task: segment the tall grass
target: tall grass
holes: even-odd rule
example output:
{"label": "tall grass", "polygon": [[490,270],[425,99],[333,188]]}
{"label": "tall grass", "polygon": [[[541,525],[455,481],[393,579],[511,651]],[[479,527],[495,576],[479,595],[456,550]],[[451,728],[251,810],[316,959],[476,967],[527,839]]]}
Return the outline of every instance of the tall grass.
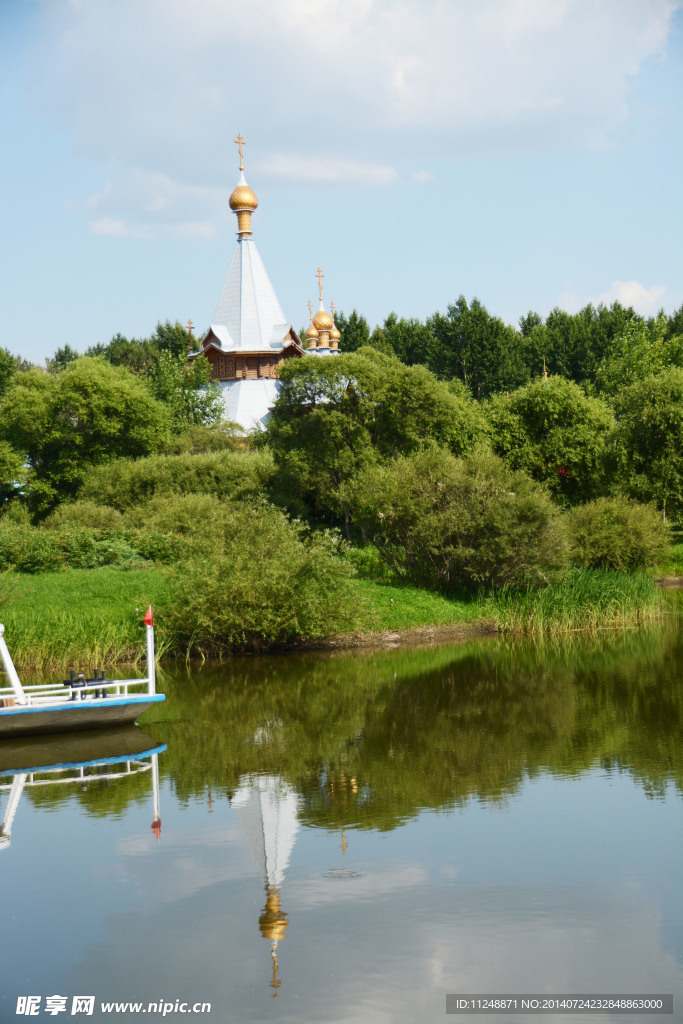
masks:
{"label": "tall grass", "polygon": [[[0,584],[0,621],[4,624],[7,643],[18,669],[48,671],[71,667],[89,669],[109,666],[119,662],[137,663],[145,653],[145,635],[141,620],[147,605],[157,603],[165,588],[163,577],[154,569],[127,571],[111,568],[92,570],[74,570],[36,575],[3,574]],[[162,657],[170,647],[161,629],[156,633],[156,657]]]}
{"label": "tall grass", "polygon": [[528,589],[522,592],[504,587],[492,596],[489,602],[500,629],[504,632],[538,636],[551,632],[555,633],[629,627],[650,621],[664,613],[664,598],[651,577],[644,573],[627,574],[612,570],[596,570],[576,568],[568,571],[560,580],[542,589]]}

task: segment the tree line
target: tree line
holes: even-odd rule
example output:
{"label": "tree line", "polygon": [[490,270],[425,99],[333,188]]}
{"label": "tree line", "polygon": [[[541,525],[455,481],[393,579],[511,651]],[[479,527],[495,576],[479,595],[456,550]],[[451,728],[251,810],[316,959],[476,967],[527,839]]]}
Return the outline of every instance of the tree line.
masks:
{"label": "tree line", "polygon": [[[48,567],[130,564],[141,558],[173,566],[182,580],[176,603],[208,650],[217,636],[245,636],[245,608],[252,607],[254,636],[263,631],[263,593],[295,595],[272,626],[269,638],[325,632],[351,568],[325,528],[338,526],[354,546],[372,543],[395,577],[445,594],[544,584],[570,566],[629,570],[660,564],[669,540],[664,520],[677,520],[683,511],[683,311],[646,320],[621,305],[522,317],[518,331],[490,315],[479,301],[463,299],[423,323],[391,315],[373,332],[359,312],[336,314],[344,351],[336,358],[291,360],[280,369],[280,394],[266,430],[244,438],[220,420],[221,406],[205,360],[185,361],[193,340],[179,324],[160,324],[147,340],[116,337],[80,356],[67,346],[57,351],[44,370],[24,365],[4,350],[0,354],[0,563],[30,571]],[[224,600],[229,577],[242,595]]]}

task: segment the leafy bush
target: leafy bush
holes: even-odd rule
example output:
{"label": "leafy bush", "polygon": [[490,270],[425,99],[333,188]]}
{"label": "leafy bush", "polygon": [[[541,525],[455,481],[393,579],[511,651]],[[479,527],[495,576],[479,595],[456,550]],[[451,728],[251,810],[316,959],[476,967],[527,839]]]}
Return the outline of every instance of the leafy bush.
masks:
{"label": "leafy bush", "polygon": [[226,503],[213,494],[158,494],[145,503],[130,508],[125,515],[127,525],[143,532],[189,536],[195,536],[210,531],[214,531],[224,518]]}
{"label": "leafy bush", "polygon": [[64,554],[54,534],[41,531],[32,527],[13,523],[5,518],[0,525],[0,571],[14,569],[26,573],[35,573],[45,571],[54,571],[65,567]]}
{"label": "leafy bush", "polygon": [[81,526],[101,531],[120,530],[124,527],[124,519],[119,511],[107,505],[102,505],[90,500],[79,500],[72,503],[59,506],[43,523],[47,529],[60,529],[67,525]]}
{"label": "leafy bush", "polygon": [[0,571],[12,569],[29,574],[63,570],[68,568],[79,569],[98,568],[107,565],[114,565],[124,568],[139,565],[142,559],[137,549],[122,535],[115,533],[103,533],[86,527],[68,524],[48,529],[16,524],[4,519],[0,525]]}
{"label": "leafy bush", "polygon": [[156,495],[202,493],[237,499],[256,496],[263,493],[274,473],[273,457],[267,450],[231,452],[226,450],[201,454],[164,455],[135,460],[120,459],[92,470],[79,493],[79,498],[103,503],[122,511],[146,501]]}
{"label": "leafy bush", "polygon": [[362,527],[389,566],[400,576],[417,585],[451,594],[461,586],[473,591],[492,586],[538,584],[546,582],[548,574],[566,562],[566,545],[561,516],[544,489],[523,473],[510,471],[499,458],[482,448],[463,461],[455,458],[445,451],[435,448],[380,466],[369,467],[344,489],[356,523]]}
{"label": "leafy bush", "polygon": [[189,427],[181,433],[173,436],[170,441],[168,447],[169,454],[181,454],[185,453],[196,454],[207,452],[230,450],[236,450],[242,441],[239,425],[221,419],[219,422],[210,425],[198,424]]}
{"label": "leafy bush", "polygon": [[349,623],[348,600],[344,585],[354,572],[346,560],[339,556],[339,539],[331,532],[309,534],[300,523],[290,521],[282,512],[264,502],[252,507],[243,502],[226,504],[219,530],[194,547],[187,557],[168,572],[170,593],[164,615],[177,642],[190,652],[217,654],[243,649],[256,649],[278,643],[332,634]]}
{"label": "leafy bush", "polygon": [[566,517],[571,547],[571,560],[573,564],[592,568],[613,569],[624,571],[656,567],[667,559],[670,549],[669,528],[654,505],[642,505],[625,497],[599,498],[587,504],[573,508]]}

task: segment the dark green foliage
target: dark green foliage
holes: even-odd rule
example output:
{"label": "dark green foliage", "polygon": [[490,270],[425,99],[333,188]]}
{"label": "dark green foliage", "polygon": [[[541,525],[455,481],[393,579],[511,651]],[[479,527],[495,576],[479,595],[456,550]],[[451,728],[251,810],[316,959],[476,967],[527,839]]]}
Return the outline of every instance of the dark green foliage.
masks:
{"label": "dark green foliage", "polygon": [[683,335],[683,304],[680,307],[667,317],[667,322],[666,337],[680,336]]}
{"label": "dark green foliage", "polygon": [[600,361],[608,355],[615,339],[621,336],[630,322],[644,323],[631,307],[626,308],[616,301],[609,307],[588,305],[574,315],[556,308],[550,312],[543,327],[534,327],[530,332],[526,342],[526,359],[532,374],[541,372],[544,355],[549,373],[559,374],[577,382],[594,380]]}
{"label": "dark green foliage", "polygon": [[191,653],[220,654],[329,635],[349,622],[346,584],[353,572],[347,561],[339,556],[337,537],[328,533],[309,534],[300,524],[291,521],[281,512],[264,502],[256,505],[234,503],[224,506],[222,518],[212,523],[191,553],[172,570],[165,619],[174,638]]}
{"label": "dark green foliage", "polygon": [[390,567],[400,576],[414,584],[451,594],[459,589],[478,590],[494,586],[544,583],[548,573],[562,566],[567,556],[561,517],[542,488],[523,473],[514,473],[492,454],[483,448],[461,461],[445,451],[433,448],[378,466],[368,467],[343,489],[352,514]]}
{"label": "dark green foliage", "polygon": [[73,349],[70,345],[66,345],[56,350],[54,357],[46,360],[46,364],[49,371],[57,373],[66,368],[69,363],[73,362],[80,357],[79,353]]}
{"label": "dark green foliage", "polygon": [[615,436],[616,455],[623,487],[630,495],[643,502],[654,501],[667,518],[674,518],[683,514],[683,369],[672,367],[667,370],[635,382],[619,392],[614,401],[618,421]]}
{"label": "dark green foliage", "polygon": [[573,564],[598,569],[612,569],[625,572],[656,567],[665,561],[670,551],[670,532],[659,511],[652,505],[642,505],[623,497],[598,499],[572,509],[565,519],[571,546],[570,558]]}
{"label": "dark green foliage", "polygon": [[334,318],[336,326],[341,336],[339,347],[342,352],[349,353],[354,352],[367,345],[370,339],[370,331],[368,321],[354,309],[348,318],[341,310],[336,310]]}
{"label": "dark green foliage", "polygon": [[9,500],[15,497],[19,494],[21,486],[25,473],[22,458],[7,441],[0,440],[0,507],[5,506]]}
{"label": "dark green foliage", "polygon": [[556,496],[578,501],[589,500],[605,488],[605,456],[614,421],[613,413],[607,405],[598,399],[587,397],[578,385],[555,374],[546,380],[539,379],[507,396],[496,396],[486,408],[490,424],[492,448],[514,469],[526,471],[535,479],[546,484]]}
{"label": "dark green foliage", "polygon": [[90,472],[79,493],[79,497],[122,510],[139,505],[156,495],[201,493],[236,499],[262,494],[267,487],[274,473],[273,458],[267,450],[253,452],[218,451],[200,454],[160,455],[138,460],[120,459]]}
{"label": "dark green foliage", "polygon": [[7,349],[0,347],[0,399],[4,393],[11,379],[17,371],[17,360]]}
{"label": "dark green foliage", "polygon": [[528,380],[529,374],[524,362],[521,338],[515,329],[505,324],[499,318],[491,316],[476,297],[469,305],[462,294],[454,305],[449,305],[446,315],[437,313],[427,322],[433,336],[432,348],[427,364],[438,377],[461,380],[478,400],[497,392],[516,388]]}
{"label": "dark green foliage", "polygon": [[69,364],[61,373],[54,375],[34,370],[14,375],[0,406],[0,440],[6,440],[29,468],[26,486],[28,504],[36,515],[46,514],[60,501],[74,496],[91,467],[123,456],[139,457],[162,448],[168,436],[169,420],[166,409],[152,397],[146,385],[124,369],[111,366],[103,360],[83,357]]}
{"label": "dark green foliage", "polygon": [[423,364],[429,365],[434,343],[434,337],[429,327],[418,320],[413,318],[409,319],[399,318],[392,312],[385,320],[381,327],[376,328],[371,337],[371,342],[376,348],[381,340],[405,365]]}

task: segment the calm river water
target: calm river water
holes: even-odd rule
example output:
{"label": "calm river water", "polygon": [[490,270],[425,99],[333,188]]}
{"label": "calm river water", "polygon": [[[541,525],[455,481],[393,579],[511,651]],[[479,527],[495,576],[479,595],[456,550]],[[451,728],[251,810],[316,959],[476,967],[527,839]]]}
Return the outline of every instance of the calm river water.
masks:
{"label": "calm river water", "polygon": [[[547,647],[497,641],[419,649],[246,659],[163,674],[168,701],[137,730],[0,747],[2,915],[0,1021],[64,1019],[135,1021],[183,1020],[182,1005],[207,1022],[341,1022],[524,1021],[683,1021],[683,743],[683,635],[671,624],[662,629]],[[674,994],[674,1014],[445,1016],[446,994]],[[102,1010],[102,1002],[141,1003],[139,1009]],[[52,772],[51,764],[86,765]]]}

